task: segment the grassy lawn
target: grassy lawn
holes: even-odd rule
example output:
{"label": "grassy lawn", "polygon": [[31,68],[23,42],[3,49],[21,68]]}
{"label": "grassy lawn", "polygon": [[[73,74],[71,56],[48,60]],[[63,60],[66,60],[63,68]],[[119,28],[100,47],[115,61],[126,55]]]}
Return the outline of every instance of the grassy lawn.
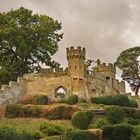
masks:
{"label": "grassy lawn", "polygon": [[39,130],[41,124],[45,122],[49,123],[50,124],[55,124],[62,125],[66,127],[72,127],[71,122],[66,120],[49,120],[40,118],[38,119],[26,118],[22,118],[8,119],[4,118],[6,119],[1,119],[0,121],[0,125],[4,125],[8,126],[15,127],[18,132],[27,131],[31,133],[35,131]]}

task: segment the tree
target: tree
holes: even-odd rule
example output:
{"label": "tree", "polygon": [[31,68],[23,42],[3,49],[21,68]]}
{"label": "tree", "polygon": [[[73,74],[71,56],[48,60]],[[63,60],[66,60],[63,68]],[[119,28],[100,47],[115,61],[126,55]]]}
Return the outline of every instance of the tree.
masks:
{"label": "tree", "polygon": [[[40,68],[42,64],[44,64],[53,67],[57,64],[55,61],[52,61],[51,56],[52,56],[57,52],[58,48],[58,42],[62,39],[63,35],[62,33],[58,32],[61,28],[61,23],[45,15],[33,14],[34,13],[30,10],[29,10],[22,7],[21,8],[4,13],[0,13],[0,59],[1,57],[0,64],[0,75],[4,77],[0,79],[0,80],[3,79],[3,81],[15,80],[18,76],[21,76],[26,73],[35,72],[39,71]],[[8,75],[8,79],[4,79],[6,75]]]}
{"label": "tree", "polygon": [[122,52],[121,53],[117,59],[116,64],[120,69],[121,71],[122,69],[122,76],[123,80],[127,81],[130,86],[133,92],[134,91],[136,96],[137,95],[138,95],[139,90],[140,86],[140,47],[133,47],[135,48],[131,48],[126,50]]}

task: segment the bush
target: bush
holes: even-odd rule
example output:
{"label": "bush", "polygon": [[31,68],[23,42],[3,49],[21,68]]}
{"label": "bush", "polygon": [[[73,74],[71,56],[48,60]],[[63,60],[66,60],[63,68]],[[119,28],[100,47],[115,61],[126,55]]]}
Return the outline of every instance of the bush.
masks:
{"label": "bush", "polygon": [[131,137],[131,140],[140,140],[140,127],[138,126],[139,127],[134,127],[133,133]]}
{"label": "bush", "polygon": [[62,135],[67,131],[73,130],[71,128],[67,128],[63,126],[59,125],[51,124],[44,123],[40,125],[40,129],[39,130],[43,133],[48,135],[49,136],[60,135]]}
{"label": "bush", "polygon": [[28,105],[29,106],[25,106],[18,104],[10,104],[6,106],[6,110],[5,115],[7,118],[11,118],[22,117],[35,117],[36,118],[41,117],[41,109],[37,107],[33,107]]}
{"label": "bush", "polygon": [[22,134],[17,133],[16,129],[14,127],[4,126],[0,126],[0,139],[3,140],[35,140],[35,138],[31,135],[25,132],[20,133]]}
{"label": "bush", "polygon": [[25,105],[28,104],[42,105],[46,105],[48,103],[48,99],[47,95],[42,95],[39,94],[35,95],[27,95],[23,97],[22,98],[22,99],[18,102]]}
{"label": "bush", "polygon": [[40,105],[46,105],[48,103],[48,99],[47,95],[39,95],[35,96],[35,97],[32,102],[33,104]]}
{"label": "bush", "polygon": [[114,107],[116,106],[112,107],[111,106],[108,110],[107,108],[107,120],[108,118],[109,122],[114,123],[120,123],[122,121],[124,117],[124,113],[123,109],[122,109],[118,107]]}
{"label": "bush", "polygon": [[86,117],[87,115],[88,123],[90,124],[93,118],[93,114],[92,111],[85,111]]}
{"label": "bush", "polygon": [[80,103],[86,103],[86,99],[82,98],[80,98]]}
{"label": "bush", "polygon": [[47,111],[48,110],[45,111],[44,109],[44,116],[49,119],[53,120],[58,119],[69,119],[67,120],[71,119],[72,116],[75,112],[80,111],[81,111],[81,109],[77,107],[65,105],[60,105],[55,107],[54,106],[51,110]]}
{"label": "bush", "polygon": [[19,136],[18,133],[17,133],[15,128],[10,127],[6,126],[0,126],[0,139],[5,140],[16,140],[16,137],[18,140]]}
{"label": "bush", "polygon": [[104,118],[98,118],[94,120],[93,119],[93,123],[91,123],[90,128],[100,128],[104,126],[106,126],[110,123]]}
{"label": "bush", "polygon": [[114,99],[114,105],[123,106],[129,106],[129,99],[127,95],[123,94],[117,94],[116,96],[115,94],[113,101]]}
{"label": "bush", "polygon": [[66,133],[64,137],[65,139],[66,140],[99,140],[99,138],[93,133],[89,131],[77,130],[73,131],[70,131]]}
{"label": "bush", "polygon": [[52,136],[45,139],[46,140],[62,140],[64,139],[60,136]]}
{"label": "bush", "polygon": [[80,129],[87,129],[89,125],[89,121],[87,115],[86,116],[85,112],[80,111],[75,113],[74,113],[72,117],[72,122],[73,126],[74,126]]}
{"label": "bush", "polygon": [[129,99],[129,107],[132,107],[137,108],[138,106],[138,104],[135,100]]}
{"label": "bush", "polygon": [[129,99],[127,95],[123,94],[116,94],[118,95],[110,96],[111,95],[100,97],[92,97],[91,99],[92,103],[100,104],[111,105],[115,105],[129,107],[138,107],[138,105],[136,101],[134,100]]}
{"label": "bush", "polygon": [[138,125],[139,124],[139,120],[138,119],[130,118],[127,120],[127,124],[128,123],[132,125]]}
{"label": "bush", "polygon": [[104,139],[115,140],[129,140],[131,136],[133,133],[133,128],[129,125],[119,124],[121,125],[111,126],[106,126],[102,128],[103,132],[103,137]]}
{"label": "bush", "polygon": [[22,105],[18,104],[10,104],[6,105],[5,117],[12,118],[18,117],[22,115]]}
{"label": "bush", "polygon": [[73,105],[77,103],[78,101],[78,96],[76,95],[72,95],[70,96],[66,99],[66,103],[70,105]]}

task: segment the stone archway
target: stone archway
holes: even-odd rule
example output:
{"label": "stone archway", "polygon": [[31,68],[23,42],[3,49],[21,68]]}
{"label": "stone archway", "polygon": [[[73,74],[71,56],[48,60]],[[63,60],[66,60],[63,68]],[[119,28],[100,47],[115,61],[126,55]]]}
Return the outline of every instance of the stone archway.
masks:
{"label": "stone archway", "polygon": [[55,91],[55,98],[60,97],[61,98],[65,97],[65,96],[67,93],[66,87],[65,89],[63,86],[60,86],[56,88]]}

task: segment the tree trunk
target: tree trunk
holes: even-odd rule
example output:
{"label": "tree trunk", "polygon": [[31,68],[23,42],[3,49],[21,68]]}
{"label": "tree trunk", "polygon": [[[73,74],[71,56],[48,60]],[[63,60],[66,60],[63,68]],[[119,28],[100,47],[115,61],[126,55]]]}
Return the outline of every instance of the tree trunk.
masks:
{"label": "tree trunk", "polygon": [[139,82],[136,88],[135,95],[138,95],[140,87],[140,79]]}

